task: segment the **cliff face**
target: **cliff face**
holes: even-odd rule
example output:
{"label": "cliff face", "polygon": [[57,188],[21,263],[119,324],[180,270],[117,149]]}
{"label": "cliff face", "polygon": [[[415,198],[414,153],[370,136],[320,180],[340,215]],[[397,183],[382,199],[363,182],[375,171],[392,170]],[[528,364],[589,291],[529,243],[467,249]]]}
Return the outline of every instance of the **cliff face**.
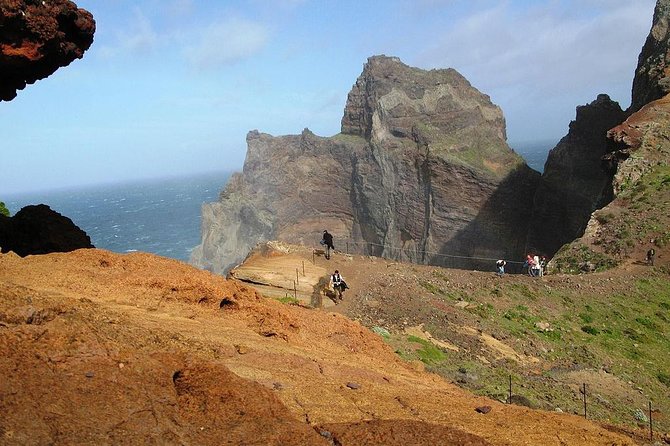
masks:
{"label": "cliff face", "polygon": [[670,92],[670,0],[657,0],[653,20],[653,25],[640,54],[632,88],[631,112],[636,112],[646,104],[650,102],[661,98]]}
{"label": "cliff face", "polygon": [[552,255],[563,245],[581,236],[592,213],[609,202],[613,198],[611,184],[613,171],[604,166],[602,157],[611,150],[611,145],[607,138],[607,131],[623,121],[627,115],[619,105],[603,94],[590,104],[577,107],[576,119],[570,123],[569,132],[549,154],[538,190],[535,195],[533,217],[533,224],[529,233],[529,249]]}
{"label": "cliff face", "polygon": [[345,250],[344,240],[349,241],[350,250],[418,262],[445,264],[448,255],[471,256],[518,256],[523,252],[532,196],[538,177],[505,143],[505,121],[501,111],[454,70],[422,70],[405,65],[397,58],[378,56],[369,59],[349,95],[342,122],[342,133],[330,138],[319,137],[306,130],[299,136],[278,137],[252,132],[247,136],[248,150],[243,172],[232,177],[218,202],[203,206],[203,243],[194,251],[192,262],[201,267],[221,273],[238,263],[257,242],[270,239],[314,245],[325,228],[334,234],[336,249]]}
{"label": "cliff face", "polygon": [[92,43],[95,30],[95,22],[89,12],[79,8],[72,2],[67,0],[5,0],[0,3],[0,101],[7,101],[15,98],[18,90],[22,90],[27,85],[52,75],[58,68],[66,66],[76,59],[81,58]]}
{"label": "cliff face", "polygon": [[[670,172],[668,168],[670,115],[670,83],[668,63],[670,59],[670,34],[667,29],[670,22],[670,0],[658,0],[655,11],[653,25],[640,55],[632,90],[632,105],[619,122],[614,122],[618,111],[612,113],[612,124],[606,133],[606,151],[601,158],[601,168],[592,167],[591,175],[609,178],[605,184],[611,193],[610,198],[598,204],[597,211],[584,218],[584,230],[578,234],[579,238],[572,243],[563,247],[555,259],[556,265],[565,270],[589,270],[607,267],[632,258],[638,261],[644,259],[646,251],[653,246],[657,250],[659,260],[667,255],[667,248],[670,242],[670,207]],[[592,153],[600,153],[599,145],[592,145]]]}

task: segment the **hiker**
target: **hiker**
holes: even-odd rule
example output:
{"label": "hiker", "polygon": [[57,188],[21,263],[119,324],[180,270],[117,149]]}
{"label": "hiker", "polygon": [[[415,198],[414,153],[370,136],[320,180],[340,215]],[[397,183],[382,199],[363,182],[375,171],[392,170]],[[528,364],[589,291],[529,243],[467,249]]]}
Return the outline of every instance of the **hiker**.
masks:
{"label": "hiker", "polygon": [[652,248],[647,251],[647,255],[646,260],[648,265],[654,266],[654,262],[655,252],[654,248]]}
{"label": "hiker", "polygon": [[348,287],[346,283],[341,275],[337,269],[331,277],[330,281],[334,291],[335,291],[335,301],[343,299],[343,293]]}
{"label": "hiker", "polygon": [[542,275],[542,271],[540,263],[540,260],[538,255],[534,255],[536,256],[533,256],[533,267],[532,265],[533,272],[533,276],[536,277],[541,277]]}
{"label": "hiker", "polygon": [[497,272],[496,274],[501,277],[503,276],[505,272],[505,268],[506,262],[504,259],[499,259],[496,263],[497,268]]}
{"label": "hiker", "polygon": [[526,257],[526,261],[523,264],[524,267],[528,268],[528,275],[531,276],[533,275],[533,255],[532,257],[529,253]]}
{"label": "hiker", "polygon": [[326,259],[330,259],[330,254],[331,250],[334,251],[333,238],[331,234],[326,230],[324,230],[323,233],[322,239],[320,243],[326,247],[325,251],[325,255]]}
{"label": "hiker", "polygon": [[540,260],[540,270],[541,276],[542,276],[546,275],[547,271],[547,261],[546,256],[542,256]]}

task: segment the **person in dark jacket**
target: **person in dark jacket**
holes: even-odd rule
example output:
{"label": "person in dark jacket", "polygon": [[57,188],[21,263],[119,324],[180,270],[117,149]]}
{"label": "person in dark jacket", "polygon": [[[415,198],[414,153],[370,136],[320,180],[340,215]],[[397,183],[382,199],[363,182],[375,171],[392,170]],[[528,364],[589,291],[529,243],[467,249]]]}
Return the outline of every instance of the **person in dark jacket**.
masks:
{"label": "person in dark jacket", "polygon": [[330,251],[334,251],[333,238],[331,234],[326,230],[323,231],[322,243],[326,248],[326,253],[325,255],[326,259],[330,259]]}

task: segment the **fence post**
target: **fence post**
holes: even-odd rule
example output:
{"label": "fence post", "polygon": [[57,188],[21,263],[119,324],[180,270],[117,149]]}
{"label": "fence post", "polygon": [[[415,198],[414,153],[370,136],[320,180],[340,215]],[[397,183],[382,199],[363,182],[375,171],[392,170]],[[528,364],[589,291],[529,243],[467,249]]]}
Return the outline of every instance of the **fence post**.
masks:
{"label": "fence post", "polygon": [[296,284],[299,284],[299,271],[297,267],[296,270]]}
{"label": "fence post", "polygon": [[650,441],[653,441],[653,431],[652,412],[652,404],[650,400],[649,403],[649,418],[650,436]]}
{"label": "fence post", "polygon": [[587,407],[586,388],[586,383],[583,383],[583,395],[584,413],[584,417],[586,420],[587,416]]}
{"label": "fence post", "polygon": [[294,282],[294,296],[296,300],[297,298],[297,288],[295,280]]}
{"label": "fence post", "polygon": [[512,377],[510,374],[509,379],[509,393],[508,404],[511,404],[512,402]]}
{"label": "fence post", "polygon": [[305,263],[303,259],[302,263],[303,277],[305,276]]}
{"label": "fence post", "polygon": [[349,243],[347,240],[346,245],[346,252],[348,256],[349,253]]}

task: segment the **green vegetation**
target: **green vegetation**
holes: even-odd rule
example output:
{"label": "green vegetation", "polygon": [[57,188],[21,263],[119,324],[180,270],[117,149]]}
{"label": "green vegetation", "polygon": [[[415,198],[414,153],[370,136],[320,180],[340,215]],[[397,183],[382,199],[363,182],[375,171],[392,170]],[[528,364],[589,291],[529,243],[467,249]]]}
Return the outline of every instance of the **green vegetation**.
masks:
{"label": "green vegetation", "polygon": [[[444,350],[424,339],[395,332],[384,338],[403,359],[422,361],[430,371],[438,374],[477,394],[503,401],[507,399],[510,375],[513,382],[513,394],[519,396],[519,401],[529,401],[535,406],[549,410],[559,407],[565,412],[580,413],[582,402],[579,394],[574,392],[575,379],[586,379],[590,386],[601,385],[599,393],[590,400],[589,412],[594,419],[627,425],[636,425],[630,409],[631,404],[643,407],[651,399],[662,413],[670,412],[670,401],[663,398],[670,386],[670,274],[658,268],[645,277],[631,277],[629,281],[612,280],[613,275],[594,275],[551,281],[514,280],[500,281],[480,287],[455,287],[444,272],[431,272],[430,279],[417,278],[417,288],[431,298],[452,306],[458,315],[458,325],[477,329],[469,332],[454,331],[452,321],[422,308],[413,324],[424,323],[424,327],[435,337],[460,347],[460,351]],[[539,359],[545,368],[539,375],[537,368],[490,350],[478,333],[489,335],[519,354]],[[454,295],[470,303],[466,308],[455,307]],[[659,421],[659,427],[670,431],[670,421]],[[625,399],[619,392],[621,388],[630,389]],[[607,389],[616,382],[624,386],[613,385],[611,395]]]}
{"label": "green vegetation", "polygon": [[285,304],[296,305],[300,304],[299,300],[292,296],[286,296],[284,297],[276,298],[276,300],[280,302]]}
{"label": "green vegetation", "polygon": [[443,351],[429,341],[415,336],[409,336],[407,339],[409,342],[421,345],[421,348],[415,351],[415,353],[421,361],[427,364],[436,364],[446,359],[446,356]]}
{"label": "green vegetation", "polygon": [[[606,254],[598,252],[579,242],[563,246],[552,260],[554,266],[558,272],[570,274],[577,274],[587,272],[601,272],[612,268],[618,265],[618,261],[614,258]],[[628,244],[625,239],[618,239],[620,243],[624,243]]]}
{"label": "green vegetation", "polygon": [[3,215],[9,217],[10,215],[10,213],[5,204],[5,203],[0,201],[0,215]]}

